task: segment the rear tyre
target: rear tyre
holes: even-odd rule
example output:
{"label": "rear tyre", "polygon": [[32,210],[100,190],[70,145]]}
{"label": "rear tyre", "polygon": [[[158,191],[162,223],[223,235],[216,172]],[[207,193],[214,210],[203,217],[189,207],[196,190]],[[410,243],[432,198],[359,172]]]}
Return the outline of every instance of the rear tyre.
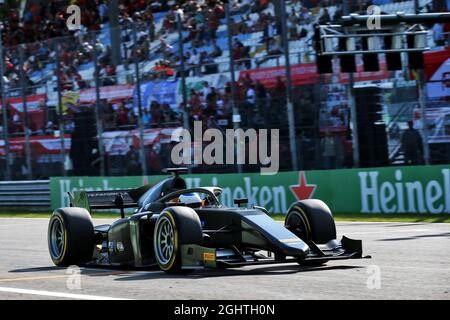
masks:
{"label": "rear tyre", "polygon": [[181,244],[202,244],[203,240],[203,234],[200,220],[196,212],[192,209],[188,207],[174,207],[168,208],[161,212],[155,225],[154,234],[154,249],[155,257],[160,269],[168,273],[187,273],[192,270],[182,270]]}
{"label": "rear tyre", "polygon": [[82,265],[92,259],[95,242],[94,239],[94,229],[90,215],[88,211],[82,208],[71,207],[69,208],[61,208],[54,211],[50,218],[48,229],[48,246],[50,255],[53,262],[57,266]]}
{"label": "rear tyre", "polygon": [[[323,201],[316,199],[310,199],[297,202],[292,205],[289,210],[285,220],[285,227],[287,228],[301,239],[307,243],[312,241],[316,244],[325,244],[332,240],[336,239],[336,227],[333,217],[329,208]],[[302,265],[314,266],[326,263],[327,261],[314,262],[312,261],[298,261]]]}

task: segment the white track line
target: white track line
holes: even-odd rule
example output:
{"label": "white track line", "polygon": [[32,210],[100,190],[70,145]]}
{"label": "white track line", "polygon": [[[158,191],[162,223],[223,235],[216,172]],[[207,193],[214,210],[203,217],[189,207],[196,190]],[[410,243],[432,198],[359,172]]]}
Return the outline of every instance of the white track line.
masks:
{"label": "white track line", "polygon": [[117,298],[101,296],[88,295],[80,294],[74,294],[62,292],[43,291],[39,290],[33,290],[16,288],[4,287],[0,287],[0,292],[12,293],[30,295],[34,295],[51,297],[64,298],[72,299],[89,300],[128,300],[130,299]]}

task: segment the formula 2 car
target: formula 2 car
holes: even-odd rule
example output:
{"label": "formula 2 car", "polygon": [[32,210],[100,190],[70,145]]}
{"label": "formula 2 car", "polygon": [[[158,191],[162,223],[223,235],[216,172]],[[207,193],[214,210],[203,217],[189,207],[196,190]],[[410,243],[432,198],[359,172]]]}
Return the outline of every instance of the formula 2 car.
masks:
{"label": "formula 2 car", "polygon": [[[248,207],[247,199],[234,199],[235,207],[224,207],[219,201],[221,189],[217,187],[186,188],[186,182],[180,175],[186,168],[165,169],[171,176],[153,186],[147,185],[136,189],[92,192],[80,191],[69,193],[70,207],[56,209],[51,216],[48,229],[48,245],[51,258],[56,266],[81,265],[143,267],[156,266],[168,273],[177,273],[208,267],[215,268],[265,264],[297,262],[301,265],[320,265],[332,260],[362,258],[362,241],[343,237],[340,241],[336,240],[336,229],[334,220],[328,206],[320,200],[305,200],[294,203],[288,210],[284,225],[272,219],[265,208],[256,206]],[[111,224],[92,226],[91,211],[97,209],[119,209],[122,217]],[[135,214],[125,217],[125,208],[135,208]]]}

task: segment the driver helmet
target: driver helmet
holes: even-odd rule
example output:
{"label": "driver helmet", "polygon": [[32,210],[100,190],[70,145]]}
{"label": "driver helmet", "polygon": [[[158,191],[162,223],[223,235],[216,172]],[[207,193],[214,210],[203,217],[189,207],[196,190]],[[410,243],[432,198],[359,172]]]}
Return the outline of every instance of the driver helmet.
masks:
{"label": "driver helmet", "polygon": [[200,203],[200,204],[202,203],[202,199],[200,197],[197,193],[187,193],[179,196],[179,202],[186,204]]}

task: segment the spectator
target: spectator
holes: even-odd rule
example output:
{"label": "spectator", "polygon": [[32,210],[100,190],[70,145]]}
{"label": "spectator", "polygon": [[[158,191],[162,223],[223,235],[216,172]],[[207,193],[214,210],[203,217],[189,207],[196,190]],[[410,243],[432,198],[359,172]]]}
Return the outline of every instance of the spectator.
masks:
{"label": "spectator", "polygon": [[123,103],[120,103],[117,112],[117,126],[120,127],[118,128],[127,126],[129,123],[129,113],[127,109],[125,107]]}
{"label": "spectator", "polygon": [[126,154],[125,158],[127,159],[125,160],[126,166],[126,174],[129,176],[136,176],[141,174],[141,169],[139,157],[139,151],[134,148],[133,145],[130,145],[130,148]]}
{"label": "spectator", "polygon": [[431,30],[433,31],[433,37],[434,41],[437,46],[441,46],[445,45],[445,38],[443,32],[443,26],[445,26],[441,23],[436,23],[432,26]]}
{"label": "spectator", "polygon": [[206,99],[206,98],[211,91],[211,86],[210,88],[209,83],[208,81],[204,81],[203,83],[203,87],[202,92],[204,98]]}
{"label": "spectator", "polygon": [[102,23],[104,23],[108,21],[108,4],[103,1],[102,0],[98,6],[98,14]]}
{"label": "spectator", "polygon": [[144,109],[143,112],[142,122],[144,127],[147,128],[150,126],[151,122],[151,117],[149,111],[146,109]]}
{"label": "spectator", "polygon": [[202,53],[201,63],[204,67],[204,74],[213,74],[218,73],[218,66],[215,62],[213,57],[205,51],[205,52]]}
{"label": "spectator", "polygon": [[275,38],[269,41],[269,45],[267,48],[267,56],[263,57],[263,58],[256,61],[256,63],[258,66],[264,63],[269,60],[273,59],[277,59],[284,51],[280,44],[281,40],[280,36]]}
{"label": "spectator", "polygon": [[263,84],[258,80],[256,82],[256,99],[257,109],[259,114],[262,115],[266,122],[266,124],[268,119],[269,121],[269,117],[267,105],[267,99],[268,97],[267,92]]}
{"label": "spectator", "polygon": [[190,68],[193,72],[192,76],[200,76],[200,56],[197,51],[198,50],[194,49],[188,61],[189,66]]}
{"label": "spectator", "polygon": [[254,90],[252,85],[248,84],[246,84],[244,89],[245,93],[245,100],[243,106],[243,110],[242,114],[244,115],[244,123],[245,123],[247,127],[252,127],[253,123],[253,113],[255,108],[256,102],[255,90]]}
{"label": "spectator", "polygon": [[320,18],[319,19],[319,24],[326,24],[332,21],[331,20],[331,19],[327,8],[325,8],[324,7],[323,12]]}
{"label": "spectator", "polygon": [[334,138],[329,130],[326,130],[325,135],[325,136],[322,141],[323,153],[325,164],[325,169],[335,169],[336,165],[336,152],[337,150],[335,138]]}
{"label": "spectator", "polygon": [[265,41],[266,45],[266,47],[268,47],[271,40],[275,38],[274,37],[281,34],[281,29],[280,27],[275,20],[273,21],[267,21],[267,22],[264,28],[263,35],[263,40]]}
{"label": "spectator", "polygon": [[166,60],[170,60],[172,58],[173,54],[173,47],[169,44],[168,44],[166,39],[163,36],[160,40],[160,49],[164,59]]}
{"label": "spectator", "polygon": [[213,49],[211,53],[211,57],[214,58],[216,58],[222,56],[223,51],[222,50],[217,44],[215,41],[213,44]]}
{"label": "spectator", "polygon": [[46,125],[44,130],[46,135],[52,135],[54,134],[54,130],[58,129],[57,128],[53,122],[52,121],[48,121]]}
{"label": "spectator", "polygon": [[404,152],[405,162],[406,165],[417,165],[422,163],[422,138],[419,132],[413,127],[413,122],[408,120],[408,129],[405,130],[402,136],[401,143],[402,151]]}
{"label": "spectator", "polygon": [[298,35],[297,34],[297,26],[299,19],[294,7],[292,7],[292,8],[287,20],[288,20],[288,26],[289,38],[292,39],[297,39]]}
{"label": "spectator", "polygon": [[174,112],[168,103],[163,103],[161,107],[161,110],[162,124],[167,126],[174,122],[176,120],[176,116]]}
{"label": "spectator", "polygon": [[154,124],[158,124],[161,120],[160,107],[159,103],[156,101],[152,101],[150,107],[151,120],[152,125]]}
{"label": "spectator", "polygon": [[211,87],[211,88],[209,92],[206,96],[206,99],[205,99],[207,103],[210,102],[216,102],[219,96],[218,93],[214,87]]}
{"label": "spectator", "polygon": [[242,51],[241,58],[242,62],[241,63],[247,70],[251,69],[252,66],[251,61],[250,51],[250,47],[246,46],[245,46],[241,49]]}

